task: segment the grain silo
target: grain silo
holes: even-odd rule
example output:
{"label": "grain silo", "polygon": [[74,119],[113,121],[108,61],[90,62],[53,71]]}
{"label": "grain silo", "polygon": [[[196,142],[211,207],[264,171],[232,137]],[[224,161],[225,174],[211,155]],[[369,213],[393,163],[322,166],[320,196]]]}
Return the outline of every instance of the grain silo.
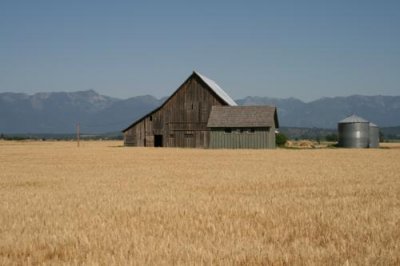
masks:
{"label": "grain silo", "polygon": [[340,147],[353,148],[369,148],[369,122],[363,118],[353,115],[344,119],[338,123],[338,130],[339,140],[338,144]]}
{"label": "grain silo", "polygon": [[372,123],[369,123],[369,148],[379,148],[379,127],[376,125]]}

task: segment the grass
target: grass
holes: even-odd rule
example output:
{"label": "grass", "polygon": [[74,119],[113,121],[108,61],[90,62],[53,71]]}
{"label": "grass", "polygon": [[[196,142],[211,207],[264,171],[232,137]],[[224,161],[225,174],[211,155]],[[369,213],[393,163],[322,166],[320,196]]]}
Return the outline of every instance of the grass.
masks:
{"label": "grass", "polygon": [[1,141],[0,149],[0,264],[25,264],[99,264],[103,265],[184,264],[207,264],[344,265],[400,265],[400,151],[394,143],[387,149],[254,150],[208,150],[184,149],[120,148],[121,142],[109,142],[83,141],[78,149],[75,142],[11,142]]}

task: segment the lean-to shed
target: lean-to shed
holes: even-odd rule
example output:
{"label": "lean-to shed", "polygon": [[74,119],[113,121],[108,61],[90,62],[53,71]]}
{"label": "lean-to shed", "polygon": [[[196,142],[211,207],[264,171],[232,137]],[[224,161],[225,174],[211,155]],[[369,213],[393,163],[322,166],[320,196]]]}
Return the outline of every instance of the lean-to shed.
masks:
{"label": "lean-to shed", "polygon": [[276,107],[268,106],[213,106],[207,126],[211,129],[210,134],[210,148],[247,148],[251,149],[266,148],[275,148],[275,129],[279,127],[277,112]]}

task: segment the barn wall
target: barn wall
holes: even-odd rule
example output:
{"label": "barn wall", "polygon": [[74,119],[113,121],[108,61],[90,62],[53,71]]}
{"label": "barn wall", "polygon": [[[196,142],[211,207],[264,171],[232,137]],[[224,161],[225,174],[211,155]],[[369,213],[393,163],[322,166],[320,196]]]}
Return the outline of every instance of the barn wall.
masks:
{"label": "barn wall", "polygon": [[275,148],[275,128],[255,128],[254,132],[250,132],[245,129],[242,133],[240,128],[232,128],[230,133],[226,133],[224,128],[213,128],[210,133],[210,148],[221,148],[236,149],[243,148],[254,149],[258,149]]}
{"label": "barn wall", "polygon": [[276,126],[272,126],[268,132],[268,139],[267,148],[273,149],[276,148],[276,136],[275,132],[276,130]]}
{"label": "barn wall", "polygon": [[124,133],[124,143],[128,146],[144,146],[153,147],[155,143],[155,135],[161,135],[163,147],[200,147],[207,148],[209,144],[210,134],[207,125],[212,106],[217,105],[226,105],[215,93],[208,88],[201,79],[194,75],[189,78],[161,108],[155,111],[138,122]]}
{"label": "barn wall", "polygon": [[123,131],[124,142],[124,146],[136,146],[136,136],[134,135],[134,131],[132,129],[132,128],[128,130],[124,132]]}

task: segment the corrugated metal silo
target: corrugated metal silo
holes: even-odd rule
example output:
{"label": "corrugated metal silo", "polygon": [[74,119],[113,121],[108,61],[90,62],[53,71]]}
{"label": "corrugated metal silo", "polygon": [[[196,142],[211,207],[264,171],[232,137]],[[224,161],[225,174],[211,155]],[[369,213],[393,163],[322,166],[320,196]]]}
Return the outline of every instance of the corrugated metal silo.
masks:
{"label": "corrugated metal silo", "polygon": [[376,125],[372,123],[369,123],[369,147],[372,148],[379,148],[379,127]]}
{"label": "corrugated metal silo", "polygon": [[346,118],[339,122],[338,125],[339,141],[338,145],[341,147],[352,148],[369,148],[369,122],[362,118],[355,115],[351,116]]}

